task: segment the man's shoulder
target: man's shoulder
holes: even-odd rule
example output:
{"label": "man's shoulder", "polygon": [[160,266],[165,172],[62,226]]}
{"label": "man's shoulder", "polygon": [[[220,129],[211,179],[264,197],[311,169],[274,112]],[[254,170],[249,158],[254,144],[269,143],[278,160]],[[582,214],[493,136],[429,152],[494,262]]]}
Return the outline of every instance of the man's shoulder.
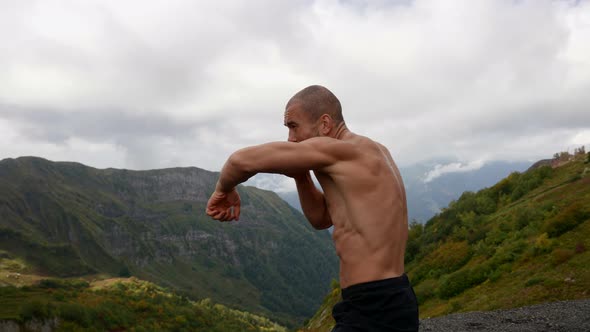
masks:
{"label": "man's shoulder", "polygon": [[379,144],[380,143],[368,137],[361,135],[355,134],[351,134],[353,135],[341,139],[324,136],[313,137],[303,141],[314,144],[322,144],[341,145],[345,146],[346,145],[356,145],[360,143],[373,142]]}
{"label": "man's shoulder", "polygon": [[331,156],[340,161],[348,161],[361,158],[363,154],[363,150],[367,148],[365,145],[359,142],[358,138],[345,140],[327,137],[316,137],[303,141],[311,147],[320,152]]}
{"label": "man's shoulder", "polygon": [[318,149],[332,151],[341,149],[344,150],[350,150],[354,148],[357,144],[352,140],[344,140],[328,137],[314,137],[306,140],[302,143],[308,144],[308,145]]}

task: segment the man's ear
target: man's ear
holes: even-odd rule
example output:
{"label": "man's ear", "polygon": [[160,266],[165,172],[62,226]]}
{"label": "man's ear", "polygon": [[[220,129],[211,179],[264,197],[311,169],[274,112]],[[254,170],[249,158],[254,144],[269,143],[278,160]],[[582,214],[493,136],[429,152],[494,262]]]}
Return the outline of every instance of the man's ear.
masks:
{"label": "man's ear", "polygon": [[321,125],[320,123],[321,128],[320,129],[323,135],[325,136],[330,132],[332,128],[333,122],[329,114],[323,114],[320,119],[321,121]]}

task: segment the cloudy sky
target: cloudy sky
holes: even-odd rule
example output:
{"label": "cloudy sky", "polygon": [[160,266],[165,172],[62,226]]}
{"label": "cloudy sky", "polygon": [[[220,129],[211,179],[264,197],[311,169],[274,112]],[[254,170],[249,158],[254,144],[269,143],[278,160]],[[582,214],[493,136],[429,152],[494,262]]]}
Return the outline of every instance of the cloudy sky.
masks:
{"label": "cloudy sky", "polygon": [[537,160],[585,144],[590,149],[590,1],[495,0],[431,1],[361,0],[249,1],[1,0],[0,11],[0,159],[31,155],[57,160],[77,161],[99,168],[147,169],[180,166],[194,166],[217,171],[232,151],[245,146],[288,138],[282,122],[285,103],[295,93],[311,83],[325,85],[340,98],[349,129],[385,143],[401,167],[436,158],[450,158],[464,163],[456,167],[477,167],[490,160]]}

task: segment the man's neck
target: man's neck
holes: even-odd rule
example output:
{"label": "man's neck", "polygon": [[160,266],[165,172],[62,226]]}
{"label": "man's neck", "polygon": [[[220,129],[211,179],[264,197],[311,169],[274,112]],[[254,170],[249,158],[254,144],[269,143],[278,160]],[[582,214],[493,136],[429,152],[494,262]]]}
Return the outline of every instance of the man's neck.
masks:
{"label": "man's neck", "polygon": [[345,138],[344,137],[350,134],[352,134],[351,133],[346,126],[347,125],[343,122],[341,122],[337,127],[334,134],[333,138],[341,140]]}

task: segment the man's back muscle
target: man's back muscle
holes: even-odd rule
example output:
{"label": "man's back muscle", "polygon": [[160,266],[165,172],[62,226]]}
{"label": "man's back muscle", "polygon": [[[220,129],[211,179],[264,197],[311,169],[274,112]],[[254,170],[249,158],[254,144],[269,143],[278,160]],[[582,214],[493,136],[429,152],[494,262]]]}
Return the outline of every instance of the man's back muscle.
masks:
{"label": "man's back muscle", "polygon": [[407,214],[405,193],[399,172],[387,150],[381,145],[365,137],[352,134],[341,141],[354,151],[354,158],[341,161],[326,169],[315,172],[324,192],[327,207],[334,226],[333,236],[337,252],[341,261],[340,283],[344,287],[363,282],[399,276],[404,272],[403,258],[407,234]]}

